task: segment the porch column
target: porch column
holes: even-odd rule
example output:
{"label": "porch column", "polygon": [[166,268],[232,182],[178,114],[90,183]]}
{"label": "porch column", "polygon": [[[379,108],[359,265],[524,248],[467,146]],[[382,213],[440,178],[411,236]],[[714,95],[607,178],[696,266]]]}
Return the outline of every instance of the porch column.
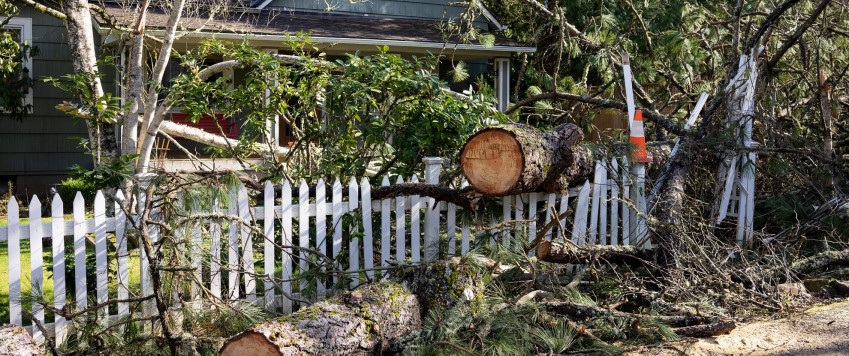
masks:
{"label": "porch column", "polygon": [[[277,115],[273,115],[266,119],[266,129],[270,132],[266,136],[266,140],[271,140],[275,145],[279,146],[281,145],[279,133],[279,118]],[[277,78],[273,75],[269,75],[267,79],[270,83],[274,86],[278,85]],[[279,49],[274,48],[263,48],[264,53],[277,54]],[[270,90],[266,90],[265,97],[265,105],[270,105],[270,97],[271,93]]]}
{"label": "porch column", "polygon": [[495,76],[495,86],[497,101],[497,107],[499,111],[505,111],[508,107],[510,99],[510,58],[494,58]]}

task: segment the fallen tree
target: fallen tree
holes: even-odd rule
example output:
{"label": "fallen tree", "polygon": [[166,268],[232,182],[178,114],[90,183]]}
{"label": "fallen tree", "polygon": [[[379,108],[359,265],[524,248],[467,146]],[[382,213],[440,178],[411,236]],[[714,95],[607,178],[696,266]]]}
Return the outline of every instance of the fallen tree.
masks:
{"label": "fallen tree", "polygon": [[547,302],[540,304],[548,311],[569,317],[575,320],[584,320],[608,317],[626,318],[638,322],[642,320],[651,320],[663,323],[674,328],[673,330],[678,336],[695,337],[706,337],[727,334],[737,326],[736,322],[719,318],[693,315],[643,315],[618,311],[611,308],[604,308],[567,301],[559,301],[555,302]]}
{"label": "fallen tree", "polygon": [[220,350],[220,355],[356,355],[379,354],[393,342],[419,329],[421,325],[418,301],[407,289],[399,284],[385,282],[365,286],[312,305],[293,314],[259,324],[228,340]]}
{"label": "fallen tree", "polygon": [[[603,146],[595,144],[587,144],[579,145],[584,136],[582,130],[572,123],[561,125],[553,130],[543,132],[526,125],[514,124],[491,127],[478,131],[467,140],[460,152],[460,166],[469,183],[477,193],[489,196],[499,196],[542,191],[547,193],[556,192],[581,183],[593,176],[597,160],[601,157],[607,157],[611,153]],[[663,165],[672,147],[670,142],[662,141],[649,144],[647,149],[654,158],[653,166]],[[617,145],[613,150],[615,155],[627,155],[627,146]]]}
{"label": "fallen tree", "polygon": [[518,124],[486,128],[477,132],[467,140],[460,153],[460,165],[471,186],[482,194],[496,196],[541,190],[549,192],[559,191],[574,178],[586,176],[593,166],[586,154],[575,155],[573,148],[584,138],[580,128],[573,124],[564,124],[551,131],[541,132],[530,126]]}
{"label": "fallen tree", "polygon": [[579,246],[569,242],[564,243],[552,241],[542,241],[537,248],[537,258],[542,261],[554,263],[571,264],[586,264],[598,261],[603,261],[609,263],[635,265],[639,266],[651,264],[655,251],[651,249],[645,249],[630,245],[585,245]]}
{"label": "fallen tree", "polygon": [[799,278],[813,275],[816,272],[821,272],[829,268],[837,266],[849,266],[849,249],[839,251],[835,250],[829,251],[824,251],[810,256],[801,258],[793,262],[787,266],[775,266],[767,269],[761,273],[751,268],[742,271],[731,276],[732,280],[748,285],[753,284],[751,275],[761,276],[763,278],[771,280],[775,283],[782,283],[792,278]]}

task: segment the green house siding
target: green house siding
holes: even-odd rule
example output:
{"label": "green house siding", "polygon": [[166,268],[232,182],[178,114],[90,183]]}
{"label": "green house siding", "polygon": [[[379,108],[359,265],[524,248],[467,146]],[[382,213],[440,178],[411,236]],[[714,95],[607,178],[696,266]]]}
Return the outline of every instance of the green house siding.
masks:
{"label": "green house siding", "polygon": [[428,20],[450,19],[459,17],[465,10],[464,6],[449,5],[457,1],[449,0],[375,0],[361,1],[339,0],[318,1],[312,0],[273,0],[267,8],[287,9],[297,11],[331,12],[341,14],[351,14],[387,17],[397,17]]}
{"label": "green house siding", "polygon": [[[73,101],[61,90],[48,83],[38,80],[45,77],[60,77],[73,72],[70,50],[67,44],[67,34],[63,23],[55,18],[24,7],[18,17],[32,19],[32,44],[39,49],[39,54],[33,58],[31,72],[35,80],[33,91],[33,112],[29,117],[20,122],[2,118],[0,129],[0,181],[12,180],[15,184],[17,192],[43,195],[49,186],[59,182],[73,164],[91,166],[91,158],[84,154],[77,141],[70,137],[87,137],[85,123],[74,119],[54,108],[63,101]],[[114,69],[104,69],[106,75],[103,79],[105,90],[114,92]],[[100,40],[96,33],[96,41]]]}

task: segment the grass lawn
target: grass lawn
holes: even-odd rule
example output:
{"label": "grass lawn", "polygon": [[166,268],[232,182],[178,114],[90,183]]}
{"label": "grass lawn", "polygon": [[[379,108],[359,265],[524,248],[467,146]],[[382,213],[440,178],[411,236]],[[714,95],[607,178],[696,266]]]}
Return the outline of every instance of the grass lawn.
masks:
{"label": "grass lawn", "polygon": [[[10,319],[9,310],[9,271],[8,242],[0,242],[0,324],[8,323]],[[21,241],[21,282],[22,296],[29,296],[31,292],[30,254],[29,241]],[[53,279],[52,246],[43,246],[44,281],[43,290],[46,300],[52,300],[54,288]],[[128,255],[128,266],[130,290],[134,293],[140,290],[139,258],[138,251],[134,250]],[[66,301],[73,301],[74,276],[73,259],[73,244],[66,244]],[[117,298],[117,259],[114,251],[110,251],[108,255],[109,269],[109,299]],[[95,251],[90,245],[87,249],[87,277],[89,298],[94,297],[95,293],[92,287],[96,278],[96,273],[94,269],[94,259]],[[45,322],[52,322],[54,318],[51,312],[45,312]],[[24,299],[23,311],[30,310],[30,303]],[[30,323],[25,311],[24,320],[25,325]],[[109,309],[113,313],[117,313],[117,307]],[[112,240],[114,247],[114,236],[110,236]],[[43,240],[47,243],[51,240]]]}
{"label": "grass lawn", "polygon": [[[7,216],[0,216],[0,227],[7,226],[8,222]],[[21,216],[18,222],[22,225],[28,225],[30,218]],[[52,217],[42,217],[41,220],[44,224],[52,221]],[[73,214],[65,214],[64,220],[73,220]],[[27,227],[21,227],[24,228],[29,228]]]}

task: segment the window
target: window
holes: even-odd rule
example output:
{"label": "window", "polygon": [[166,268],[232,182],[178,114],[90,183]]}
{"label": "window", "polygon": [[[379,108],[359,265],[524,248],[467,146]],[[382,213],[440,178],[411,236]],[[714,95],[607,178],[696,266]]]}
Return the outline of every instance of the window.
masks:
{"label": "window", "polygon": [[[238,137],[238,126],[233,118],[225,117],[221,114],[216,114],[212,116],[205,114],[195,122],[189,121],[189,114],[183,113],[183,107],[173,107],[170,111],[170,120],[188,126],[200,129],[213,134],[221,135],[223,130],[224,137],[234,138]],[[171,57],[166,67],[162,82],[163,86],[167,88],[171,86],[171,82],[181,74],[184,69],[179,59]],[[233,89],[234,73],[234,69],[228,69],[221,73],[216,73],[206,80],[206,82],[214,82],[218,80],[222,77],[228,79],[230,89]],[[208,59],[202,63],[202,69],[220,62],[222,60]],[[160,100],[164,99],[167,94],[167,90],[162,90],[159,94]],[[214,106],[214,100],[210,99],[210,103]]]}
{"label": "window", "polygon": [[[26,43],[32,45],[32,18],[25,18],[13,17],[7,24],[0,28],[0,32],[10,33],[15,40],[20,43]],[[30,78],[34,78],[32,67],[32,57],[27,57],[23,64],[24,70],[28,71]],[[25,99],[25,104],[32,105],[33,97],[31,88]],[[0,16],[0,22],[4,21],[7,19]]]}

